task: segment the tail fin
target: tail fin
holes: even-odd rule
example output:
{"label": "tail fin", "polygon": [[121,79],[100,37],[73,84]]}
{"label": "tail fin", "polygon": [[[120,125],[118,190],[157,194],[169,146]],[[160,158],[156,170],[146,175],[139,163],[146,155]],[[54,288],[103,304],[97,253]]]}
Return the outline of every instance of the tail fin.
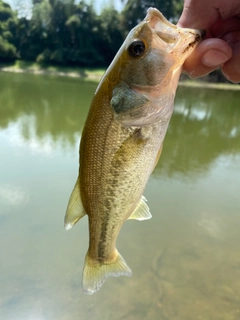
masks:
{"label": "tail fin", "polygon": [[89,294],[90,295],[98,291],[106,279],[107,278],[111,276],[117,277],[122,275],[131,276],[132,272],[121,255],[117,252],[116,253],[116,259],[113,263],[96,265],[91,265],[90,260],[87,253],[85,260],[85,264],[83,272],[83,290],[85,294]]}

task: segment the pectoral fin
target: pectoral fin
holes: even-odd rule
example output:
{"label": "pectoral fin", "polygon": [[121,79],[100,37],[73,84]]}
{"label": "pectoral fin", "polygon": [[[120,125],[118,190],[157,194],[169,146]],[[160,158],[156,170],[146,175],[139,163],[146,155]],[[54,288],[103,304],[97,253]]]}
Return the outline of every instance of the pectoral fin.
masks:
{"label": "pectoral fin", "polygon": [[67,230],[71,229],[76,222],[83,217],[86,213],[83,208],[80,196],[80,184],[79,177],[72,192],[69,200],[68,205],[65,216],[64,222],[64,226],[66,230]]}
{"label": "pectoral fin", "polygon": [[128,219],[133,219],[141,221],[150,219],[152,216],[150,212],[149,208],[146,203],[147,200],[146,199],[143,195],[142,198],[136,209],[135,209],[131,215]]}
{"label": "pectoral fin", "polygon": [[[119,85],[114,88],[112,98],[110,103],[116,114],[116,117],[121,114],[127,112],[131,111],[133,109],[138,108],[143,105],[148,101],[147,98],[133,90],[128,86],[124,83],[120,83]],[[130,117],[131,113],[129,113]]]}
{"label": "pectoral fin", "polygon": [[150,104],[148,100],[144,95],[140,94],[132,89],[124,83],[120,83],[119,85],[114,88],[112,98],[110,103],[114,111],[114,116],[115,120],[119,122],[123,125],[128,127],[129,126],[139,126],[144,125],[144,119],[146,115],[145,108]]}

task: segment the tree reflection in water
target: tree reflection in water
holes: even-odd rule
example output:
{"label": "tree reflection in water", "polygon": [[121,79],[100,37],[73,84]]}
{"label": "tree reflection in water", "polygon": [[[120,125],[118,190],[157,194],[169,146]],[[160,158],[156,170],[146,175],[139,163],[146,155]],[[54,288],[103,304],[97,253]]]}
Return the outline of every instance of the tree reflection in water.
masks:
{"label": "tree reflection in water", "polygon": [[[175,103],[175,110],[169,126],[164,144],[163,152],[155,172],[160,171],[170,176],[176,172],[190,175],[192,171],[208,169],[212,162],[222,155],[240,153],[240,97],[238,91],[179,87]],[[39,141],[50,135],[53,142],[60,142],[64,145],[74,145],[79,137],[84,123],[93,94],[97,84],[63,77],[58,78],[43,76],[16,74],[2,74],[0,81],[0,128],[6,128],[10,123],[18,122],[23,140],[30,140],[33,134]]]}

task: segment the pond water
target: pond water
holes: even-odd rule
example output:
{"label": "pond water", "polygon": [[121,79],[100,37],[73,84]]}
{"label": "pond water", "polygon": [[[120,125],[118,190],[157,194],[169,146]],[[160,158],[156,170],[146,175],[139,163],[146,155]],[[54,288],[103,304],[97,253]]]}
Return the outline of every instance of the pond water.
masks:
{"label": "pond water", "polygon": [[68,199],[78,173],[78,148],[81,132],[91,99],[97,84],[61,77],[57,78],[22,74],[0,74],[0,80],[0,257],[0,308],[1,320],[82,320],[86,319],[99,320],[191,320],[195,319],[240,320],[240,92],[203,89],[194,89],[179,87],[175,104],[175,111],[170,123],[160,160],[148,183],[145,193],[153,218],[145,222],[127,221],[122,228],[118,241],[118,248],[133,272],[133,277],[108,278],[99,292],[91,296],[84,295],[81,286],[82,269],[88,244],[88,227],[87,218],[82,219],[70,232],[63,229],[63,220]]}

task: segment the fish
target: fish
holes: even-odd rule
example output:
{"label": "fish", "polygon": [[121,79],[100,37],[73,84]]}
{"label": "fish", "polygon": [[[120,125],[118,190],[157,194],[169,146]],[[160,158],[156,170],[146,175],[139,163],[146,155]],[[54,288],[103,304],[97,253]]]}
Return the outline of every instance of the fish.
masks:
{"label": "fish", "polygon": [[70,197],[64,221],[65,229],[69,230],[78,220],[87,215],[89,223],[89,247],[84,262],[82,285],[85,294],[92,294],[99,290],[106,278],[112,276],[116,277],[121,275],[132,276],[132,271],[116,248],[116,241],[123,224],[126,220],[133,219],[141,221],[151,219],[151,214],[143,193],[150,175],[157,163],[161,153],[163,142],[172,113],[175,94],[184,61],[189,56],[201,39],[201,31],[192,29],[181,28],[171,23],[155,8],[149,8],[146,17],[134,28],[130,32],[107,70],[100,81],[94,94],[86,121],[81,135],[79,165],[79,175]]}

